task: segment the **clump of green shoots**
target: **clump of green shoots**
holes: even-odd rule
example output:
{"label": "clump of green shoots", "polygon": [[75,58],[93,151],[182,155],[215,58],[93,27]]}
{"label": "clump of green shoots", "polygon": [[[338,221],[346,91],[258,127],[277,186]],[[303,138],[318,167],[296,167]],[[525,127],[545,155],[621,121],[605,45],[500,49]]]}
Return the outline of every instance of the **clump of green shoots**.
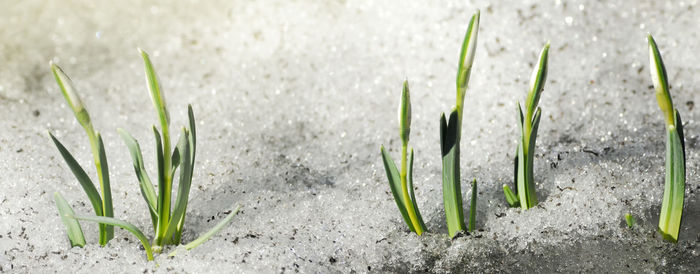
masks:
{"label": "clump of green shoots", "polygon": [[[456,95],[456,103],[451,112],[447,120],[444,112],[441,114],[440,123],[440,138],[442,161],[442,177],[443,197],[447,226],[450,237],[454,237],[458,232],[465,230],[464,214],[463,213],[460,174],[460,146],[464,101],[475,54],[477,41],[480,15],[478,9],[471,19],[463,41],[459,62],[456,83],[457,90]],[[470,210],[469,227],[469,231],[473,231],[475,225],[476,203],[476,179],[472,183],[472,198]]]}
{"label": "clump of green shoots", "polygon": [[507,185],[502,186],[508,204],[512,207],[520,206],[523,210],[536,206],[538,202],[535,187],[533,168],[537,133],[541,115],[541,110],[538,106],[539,100],[545,84],[547,73],[549,43],[547,43],[541,51],[537,65],[533,71],[530,83],[530,87],[526,101],[526,111],[524,116],[519,102],[517,102],[518,122],[520,132],[520,136],[514,162],[514,175],[515,189],[514,193]]}
{"label": "clump of green shoots", "polygon": [[[96,216],[113,217],[113,210],[109,175],[105,149],[100,133],[95,131],[88,112],[85,106],[76,91],[71,80],[63,71],[60,67],[50,62],[51,69],[54,76],[68,105],[74,114],[77,120],[86,132],[92,152],[94,164],[97,171],[97,176],[100,188],[100,193],[90,178],[85,171],[66,148],[54,135],[49,132],[50,137],[87,195],[91,203]],[[99,244],[103,246],[107,244],[113,237],[114,229],[111,225],[103,224],[99,224]],[[82,231],[71,236],[71,246],[85,246],[85,240]],[[61,206],[60,197],[56,197],[59,210],[66,208]],[[62,220],[68,225],[75,222],[65,218]]]}
{"label": "clump of green shoots", "polygon": [[380,147],[383,162],[388,179],[391,191],[404,220],[412,232],[421,235],[426,229],[425,225],[418,208],[414,193],[413,184],[413,167],[414,151],[410,147],[410,156],[407,157],[408,145],[411,121],[411,109],[410,96],[408,82],[404,80],[398,112],[399,116],[399,131],[402,143],[401,166],[400,172],[391,157],[385,149],[383,145]]}
{"label": "clump of green shoots", "polygon": [[[78,120],[88,133],[95,155],[95,159],[104,199],[102,199],[87,175],[74,158],[55,137],[51,136],[62,155],[92,202],[96,215],[77,215],[60,193],[56,192],[54,197],[62,219],[67,228],[71,246],[83,246],[85,242],[82,230],[77,220],[96,222],[100,224],[100,242],[103,246],[114,235],[109,229],[116,225],[134,234],[142,244],[149,260],[153,260],[153,253],[160,253],[165,245],[180,245],[195,162],[196,138],[195,122],[192,107],[188,106],[189,126],[182,128],[180,137],[175,148],[171,147],[170,131],[169,127],[170,117],[157,76],[147,53],[139,49],[145,65],[148,88],[160,122],[160,130],[154,125],[152,129],[156,142],[157,176],[157,192],[144,166],[143,159],[138,142],[128,133],[120,128],[119,133],[131,153],[135,172],[138,179],[141,192],[149,211],[155,235],[152,243],[137,227],[124,221],[113,218],[106,159],[103,144],[99,134],[93,131],[88,114],[74,89],[72,82],[57,65],[52,64],[52,69],[66,100],[71,107]],[[191,249],[206,241],[230,222],[240,209],[240,204],[231,213],[212,229],[195,240],[185,245],[184,249]],[[174,177],[179,167],[178,189],[175,203],[171,206]],[[168,256],[175,256],[177,249]]]}
{"label": "clump of green shoots", "polygon": [[674,108],[669,91],[669,87],[666,70],[662,59],[655,41],[649,33],[648,38],[651,77],[656,91],[656,96],[658,104],[664,115],[666,126],[667,139],[666,146],[665,187],[659,221],[659,230],[665,239],[672,242],[677,242],[679,233],[683,209],[685,189],[685,147],[682,121],[678,110]]}

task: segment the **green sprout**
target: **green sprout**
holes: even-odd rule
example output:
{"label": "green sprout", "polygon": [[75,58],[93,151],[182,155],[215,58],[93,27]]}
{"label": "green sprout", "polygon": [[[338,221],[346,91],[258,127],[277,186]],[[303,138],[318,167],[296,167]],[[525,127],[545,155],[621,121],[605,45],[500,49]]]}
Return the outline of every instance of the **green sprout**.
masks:
{"label": "green sprout", "polygon": [[[440,137],[442,161],[442,177],[443,197],[447,226],[450,237],[454,237],[457,232],[465,230],[464,215],[463,213],[460,174],[460,144],[464,101],[475,54],[478,34],[480,13],[478,9],[471,19],[463,41],[459,62],[456,84],[457,89],[456,98],[456,103],[451,112],[447,120],[444,112],[441,114],[440,123]],[[475,203],[476,199],[473,198],[470,210],[470,223],[469,230],[471,231],[475,225],[473,223],[476,212]],[[476,180],[473,183],[473,190],[476,189]],[[475,190],[471,195],[475,197],[476,193]]]}
{"label": "green sprout", "polygon": [[409,87],[407,81],[404,80],[398,112],[399,116],[399,130],[402,143],[401,166],[400,172],[395,165],[394,161],[382,145],[380,149],[384,166],[386,171],[390,187],[395,201],[403,218],[410,230],[420,236],[426,229],[417,205],[413,187],[413,166],[414,152],[412,148],[410,150],[410,155],[407,159],[408,144],[410,132],[411,118],[411,108]]}
{"label": "green sprout", "polygon": [[[63,71],[59,66],[50,62],[52,72],[66,101],[73,112],[77,120],[84,129],[87,135],[89,140],[100,188],[99,193],[93,182],[82,167],[65,147],[54,135],[49,132],[50,137],[58,149],[61,155],[69,167],[87,195],[97,216],[113,217],[113,210],[107,160],[103,142],[100,133],[95,131],[88,112],[77,93],[71,80]],[[99,228],[99,244],[103,246],[107,244],[113,237],[114,233],[114,227],[100,223]],[[75,242],[71,236],[71,245],[84,246],[84,240]],[[66,210],[66,207],[58,205],[59,211]]]}
{"label": "green sprout", "polygon": [[628,212],[625,216],[625,220],[628,227],[628,228],[632,228],[636,222],[636,219],[629,213]]}
{"label": "green sprout", "polygon": [[666,126],[667,139],[666,146],[665,187],[659,221],[659,230],[665,240],[677,243],[683,209],[685,189],[685,146],[682,121],[678,110],[674,108],[670,94],[666,70],[662,59],[655,41],[649,33],[648,40],[650,63],[650,68],[651,76],[656,93],[657,102],[664,115]]}
{"label": "green sprout", "polygon": [[[149,211],[155,235],[152,244],[140,229],[129,223],[112,217],[111,198],[103,193],[103,196],[109,198],[109,211],[102,210],[100,196],[87,175],[71,155],[53,135],[51,136],[62,155],[88,195],[95,209],[95,216],[81,215],[76,214],[58,191],[54,196],[61,217],[68,230],[68,235],[72,246],[83,246],[85,242],[81,227],[77,220],[81,220],[100,223],[100,228],[117,226],[130,232],[138,238],[146,251],[148,260],[153,260],[153,253],[161,253],[165,245],[180,245],[184,224],[195,163],[196,141],[196,133],[194,115],[191,105],[188,105],[189,126],[182,128],[179,140],[174,148],[171,147],[169,124],[169,115],[157,76],[147,53],[139,49],[145,65],[148,88],[160,122],[160,130],[154,126],[152,128],[156,143],[157,175],[157,193],[145,168],[139,144],[129,133],[122,129],[118,130],[131,154],[134,168],[141,192]],[[92,129],[87,112],[77,96],[70,80],[58,66],[52,64],[52,68],[61,89],[79,121],[88,132],[89,137]],[[240,209],[240,204],[231,213],[212,229],[195,240],[185,245],[184,249],[191,249],[206,241],[230,222]],[[104,178],[108,177],[106,161],[102,139],[95,133],[99,155],[96,159],[99,174],[105,174]],[[174,204],[171,204],[174,176],[179,167],[179,174],[177,194]],[[100,188],[109,190],[107,179],[105,186]],[[99,173],[100,167],[104,169],[103,173]],[[174,256],[176,251],[169,255]]]}
{"label": "green sprout", "polygon": [[519,140],[514,163],[514,171],[515,191],[513,192],[507,185],[503,184],[503,190],[508,204],[512,207],[520,206],[524,210],[536,206],[538,202],[536,193],[533,169],[537,132],[541,115],[541,110],[538,106],[539,100],[545,84],[547,74],[548,52],[550,46],[548,42],[543,48],[540,54],[538,63],[531,76],[530,87],[526,100],[526,111],[524,116],[519,102],[517,102],[518,122],[521,136]]}

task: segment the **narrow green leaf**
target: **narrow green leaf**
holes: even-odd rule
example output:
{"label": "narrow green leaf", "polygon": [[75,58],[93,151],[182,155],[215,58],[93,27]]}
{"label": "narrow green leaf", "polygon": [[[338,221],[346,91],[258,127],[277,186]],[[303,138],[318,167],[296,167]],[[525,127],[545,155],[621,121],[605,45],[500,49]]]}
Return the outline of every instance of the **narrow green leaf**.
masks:
{"label": "narrow green leaf", "polygon": [[676,124],[678,127],[669,126],[667,133],[668,138],[667,142],[666,169],[666,179],[662,205],[659,221],[659,230],[665,239],[672,242],[677,242],[681,224],[684,200],[685,188],[685,157],[684,140],[682,140],[682,122],[679,115],[676,110]]}
{"label": "narrow green leaf", "polygon": [[441,121],[441,142],[443,150],[442,153],[442,171],[443,199],[445,210],[447,226],[450,237],[454,237],[457,232],[465,230],[460,180],[460,154],[458,124],[458,110],[454,109],[450,115],[449,120],[445,125],[443,114]]}
{"label": "narrow green leaf", "polygon": [[178,190],[173,212],[166,232],[164,238],[169,239],[175,232],[179,223],[185,216],[191,184],[191,175],[190,161],[189,132],[184,127],[181,133],[183,137],[177,145],[178,149],[182,152],[180,177],[178,185]]}
{"label": "narrow green leaf", "polygon": [[[101,171],[102,177],[101,185],[102,197],[102,202],[103,214],[100,216],[110,217],[114,217],[113,212],[113,207],[111,193],[111,187],[109,177],[108,165],[103,141],[100,134],[98,132],[97,136],[98,144],[98,153],[100,161],[99,167]],[[105,244],[114,237],[114,227],[105,224],[104,229],[104,243],[100,243],[103,245]]]}
{"label": "narrow green leaf", "polygon": [[170,196],[167,192],[164,163],[164,153],[160,134],[157,128],[152,126],[156,143],[156,153],[158,176],[158,193],[157,198],[158,222],[156,232],[155,244],[160,248],[163,240],[164,240],[163,236],[167,230],[167,226],[169,221],[170,213],[169,207],[165,206],[170,202],[166,200]]}
{"label": "narrow green leaf", "polygon": [[477,182],[475,178],[472,182],[472,187],[471,191],[472,191],[471,195],[470,208],[469,227],[468,228],[471,233],[475,230],[476,219],[477,207]]}
{"label": "narrow green leaf", "polygon": [[138,141],[126,131],[122,129],[118,129],[118,133],[119,133],[130,152],[132,159],[135,173],[139,181],[139,186],[143,197],[149,209],[150,214],[154,229],[154,231],[157,227],[158,212],[157,211],[157,196],[155,190],[145,167],[141,150]]}
{"label": "narrow green leaf", "polygon": [[162,125],[169,125],[170,119],[170,115],[167,109],[167,105],[164,97],[161,91],[161,87],[159,83],[158,78],[148,54],[140,48],[138,50],[142,57],[144,62],[145,67],[146,77],[148,87],[152,102],[156,110]]}
{"label": "narrow green leaf", "polygon": [[418,207],[413,187],[413,168],[414,152],[411,147],[408,163],[407,180],[407,186],[412,203],[418,222],[421,227],[421,231],[426,231],[426,226],[423,220]]}
{"label": "narrow green leaf", "polygon": [[[195,156],[196,152],[196,128],[194,114],[191,105],[188,105],[188,113],[190,137],[189,140],[191,161],[190,168],[191,177],[194,177]],[[185,213],[178,223],[176,233],[174,236],[174,242],[179,243],[181,238],[181,234],[184,226],[186,215]],[[185,211],[188,209],[185,207]]]}
{"label": "narrow green leaf", "polygon": [[195,119],[192,107],[191,105],[188,105],[188,110],[189,130],[191,134],[190,133],[191,159],[191,168],[194,169],[195,158],[196,152],[196,126]]}
{"label": "narrow green leaf", "polygon": [[386,151],[382,145],[380,149],[382,156],[382,158],[392,194],[399,210],[405,222],[408,226],[411,231],[415,233],[415,229],[413,226],[407,211],[403,197],[401,189],[401,181],[399,172],[396,166],[394,161],[391,157]]}
{"label": "narrow green leaf", "polygon": [[[185,245],[184,247],[186,250],[190,250],[200,245],[208,240],[226,226],[233,218],[239,211],[242,205],[238,205],[231,213],[210,230],[199,237],[193,241]],[[169,254],[168,257],[176,256],[178,249]]]}
{"label": "narrow green leaf", "polygon": [[74,219],[95,222],[112,226],[116,226],[124,229],[130,232],[137,237],[143,246],[147,254],[148,261],[152,261],[154,259],[153,256],[152,249],[147,237],[135,226],[127,222],[111,217],[98,216],[78,215],[69,215],[66,217],[76,218]]}
{"label": "narrow green leaf", "polygon": [[511,190],[508,186],[509,185],[504,184],[503,186],[503,190],[506,198],[506,200],[510,207],[519,207],[520,205],[517,194],[512,191]]}
{"label": "narrow green leaf", "polygon": [[58,149],[61,155],[69,167],[76,178],[87,195],[91,203],[96,215],[100,216],[103,215],[102,206],[102,200],[99,193],[91,180],[84,170],[71,154],[62,144],[57,138],[50,133],[49,134],[52,140]]}
{"label": "narrow green leaf", "polygon": [[[516,159],[518,160],[517,178],[516,183],[516,193],[518,196],[518,200],[522,209],[528,209],[527,194],[528,196],[527,175],[526,177],[528,167],[526,165],[526,156],[524,153],[524,147],[523,143],[524,135],[522,135],[519,141],[518,150],[518,155]],[[521,127],[521,135],[522,133],[522,129]]]}
{"label": "narrow green leaf", "polygon": [[533,121],[533,126],[531,130],[531,135],[529,139],[528,151],[526,157],[525,167],[526,181],[526,188],[522,189],[526,192],[526,200],[527,208],[533,207],[537,205],[538,201],[535,188],[534,171],[533,172],[536,141],[537,133],[541,115],[541,110],[538,106]]}
{"label": "narrow green leaf", "polygon": [[72,247],[76,246],[83,247],[86,243],[82,229],[78,221],[72,218],[67,217],[75,214],[73,210],[68,203],[59,192],[54,192],[54,199],[60,215],[63,222],[66,227],[67,233],[71,246]]}

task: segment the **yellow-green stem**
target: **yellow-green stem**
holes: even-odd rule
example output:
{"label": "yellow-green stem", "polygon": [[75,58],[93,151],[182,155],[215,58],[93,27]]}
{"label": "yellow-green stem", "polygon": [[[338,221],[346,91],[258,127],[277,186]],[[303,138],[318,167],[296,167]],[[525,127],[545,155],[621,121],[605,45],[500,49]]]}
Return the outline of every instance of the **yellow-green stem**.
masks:
{"label": "yellow-green stem", "polygon": [[[102,200],[102,216],[112,217],[114,216],[107,216],[108,212],[112,212],[110,200],[112,200],[106,196],[111,196],[111,193],[107,193],[107,191],[111,191],[104,183],[104,176],[102,171],[102,167],[99,154],[98,141],[94,130],[91,124],[87,124],[84,128],[88,136],[90,144],[99,183]],[[100,227],[99,240],[99,244],[103,246],[107,244],[107,243],[111,238],[108,232],[107,224],[102,224]]]}
{"label": "yellow-green stem", "polygon": [[404,143],[402,146],[402,150],[401,169],[400,174],[403,196],[406,208],[416,233],[416,234],[421,235],[423,232],[422,228],[419,222],[411,199],[410,198],[407,185],[407,144]]}

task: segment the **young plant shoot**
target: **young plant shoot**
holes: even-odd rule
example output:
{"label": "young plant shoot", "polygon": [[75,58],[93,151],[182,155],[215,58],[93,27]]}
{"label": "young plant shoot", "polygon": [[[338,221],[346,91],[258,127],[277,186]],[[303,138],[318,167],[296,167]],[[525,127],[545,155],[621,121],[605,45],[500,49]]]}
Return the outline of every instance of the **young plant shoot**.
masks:
{"label": "young plant shoot", "polygon": [[[89,140],[100,188],[99,192],[90,178],[78,162],[59,140],[54,135],[49,132],[50,137],[74,175],[87,195],[97,216],[113,217],[113,210],[108,168],[104,145],[100,134],[94,130],[90,117],[71,80],[58,65],[50,63],[52,72],[65,99],[68,105],[73,112],[77,120],[84,129]],[[82,233],[82,229],[78,223],[68,222],[63,218],[70,235],[80,235],[80,237],[74,236],[69,237],[72,246],[84,246],[85,242]],[[114,229],[111,225],[99,224],[99,244],[103,246],[113,238]],[[73,212],[62,197],[56,197],[57,206],[61,215]],[[82,241],[74,241],[74,239],[82,239]]]}
{"label": "young plant shoot", "polygon": [[[170,117],[160,85],[152,64],[147,53],[139,49],[145,65],[148,89],[160,123],[160,131],[156,126],[152,128],[156,144],[157,176],[157,192],[146,170],[138,142],[126,131],[119,129],[120,134],[131,154],[134,168],[141,192],[150,214],[155,236],[151,244],[147,237],[134,225],[112,217],[110,205],[109,215],[103,214],[102,207],[96,207],[101,201],[95,189],[84,172],[60,143],[53,138],[62,154],[90,197],[96,212],[96,216],[76,215],[59,193],[54,194],[63,222],[67,225],[69,238],[72,245],[82,245],[84,241],[80,227],[76,220],[96,222],[109,227],[117,226],[127,230],[137,237],[145,249],[149,260],[153,260],[153,253],[160,253],[165,245],[179,245],[184,224],[195,162],[196,142],[195,122],[192,107],[188,106],[189,125],[181,129],[181,135],[175,147],[171,147],[170,130]],[[82,106],[73,103],[79,101],[71,89],[65,88],[68,77],[63,74],[57,66],[53,65],[54,71],[68,101],[81,123],[87,129],[92,129],[86,112]],[[211,230],[183,247],[188,250],[193,248],[204,242],[229,223],[240,208],[240,205]],[[171,205],[174,178],[178,168],[180,169],[177,193],[174,204]],[[96,133],[100,150],[100,158],[106,176],[106,161],[101,139]],[[100,166],[98,161],[98,172]]]}
{"label": "young plant shoot", "polygon": [[390,155],[388,154],[383,145],[380,147],[383,162],[392,194],[404,220],[412,232],[420,235],[427,229],[423,221],[415,198],[413,186],[413,165],[414,153],[412,148],[410,148],[410,155],[407,159],[408,144],[410,132],[411,116],[411,109],[410,96],[408,82],[404,80],[398,112],[399,118],[399,131],[402,144],[401,165],[401,170],[399,171]]}
{"label": "young plant shoot", "polygon": [[[457,232],[465,230],[465,223],[462,204],[462,200],[460,174],[460,146],[462,122],[464,102],[476,49],[480,14],[478,10],[472,17],[465,35],[463,42],[458,66],[458,70],[456,82],[456,104],[453,108],[449,116],[449,120],[446,118],[445,113],[441,113],[440,124],[440,137],[442,161],[442,176],[443,198],[445,212],[448,231],[450,237],[454,237]],[[475,199],[473,199],[470,211],[470,218],[475,217],[476,210],[475,205]],[[475,220],[471,219],[469,229],[473,230]],[[475,180],[472,187],[473,191],[477,190]],[[472,192],[472,197],[475,197],[476,193]]]}
{"label": "young plant shoot", "polygon": [[685,147],[682,121],[678,110],[674,108],[669,91],[669,87],[666,70],[657,46],[655,41],[651,35],[648,35],[648,41],[650,61],[650,68],[651,76],[656,93],[658,104],[663,113],[665,119],[667,136],[666,147],[665,185],[662,204],[659,221],[659,230],[665,239],[672,242],[677,242],[680,228],[683,209],[685,189]]}
{"label": "young plant shoot", "polygon": [[541,109],[537,106],[545,83],[547,74],[548,52],[550,46],[548,42],[541,51],[538,62],[531,76],[530,87],[526,100],[526,111],[524,116],[519,102],[517,102],[518,122],[521,137],[518,141],[518,145],[514,162],[514,171],[515,193],[506,185],[503,186],[504,193],[508,204],[512,207],[520,206],[524,210],[536,206],[538,202],[535,187],[533,168],[537,133],[541,115]]}

